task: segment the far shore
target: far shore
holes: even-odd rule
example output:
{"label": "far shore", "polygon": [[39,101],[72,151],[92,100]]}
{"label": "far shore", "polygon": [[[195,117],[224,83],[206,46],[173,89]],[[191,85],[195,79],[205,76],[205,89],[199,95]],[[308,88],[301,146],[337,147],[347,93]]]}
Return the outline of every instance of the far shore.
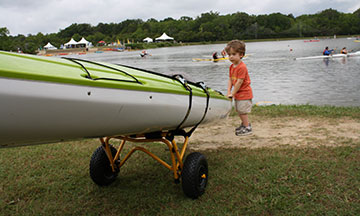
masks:
{"label": "far shore", "polygon": [[[220,44],[226,44],[228,41],[193,42],[171,42],[167,42],[153,43],[133,43],[120,46],[100,46],[88,48],[83,47],[83,48],[56,49],[54,50],[42,50],[36,55],[49,56],[54,56],[65,55],[76,54],[80,55],[90,53],[94,53],[126,51],[136,51],[140,50],[160,48],[164,47],[183,46],[201,45]],[[328,39],[332,39],[332,36],[324,36],[320,37],[309,37],[287,38],[281,38],[259,39],[255,39],[243,40],[248,43],[256,42],[275,41],[298,40],[302,40],[321,39],[319,40]],[[350,37],[349,35],[340,35],[335,38],[343,38]]]}

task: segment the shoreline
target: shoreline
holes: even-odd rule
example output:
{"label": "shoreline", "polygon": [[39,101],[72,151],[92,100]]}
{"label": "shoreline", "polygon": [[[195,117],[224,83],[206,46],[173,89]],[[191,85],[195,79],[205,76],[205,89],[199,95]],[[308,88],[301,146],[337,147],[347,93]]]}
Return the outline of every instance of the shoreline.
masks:
{"label": "shoreline", "polygon": [[[71,48],[67,49],[47,50],[42,50],[36,55],[46,56],[50,56],[67,55],[74,54],[83,55],[89,53],[103,52],[124,51],[134,51],[159,48],[168,47],[186,46],[203,45],[221,44],[225,44],[229,41],[205,41],[201,42],[175,42],[145,43],[141,42],[139,43],[133,43],[122,46],[105,46],[88,48],[88,50],[85,48]],[[247,43],[260,42],[287,41],[294,40],[325,40],[346,38],[350,36],[347,35],[340,35],[335,38],[330,36],[314,37],[306,37],[284,38],[280,38],[258,39],[248,39],[242,40]]]}

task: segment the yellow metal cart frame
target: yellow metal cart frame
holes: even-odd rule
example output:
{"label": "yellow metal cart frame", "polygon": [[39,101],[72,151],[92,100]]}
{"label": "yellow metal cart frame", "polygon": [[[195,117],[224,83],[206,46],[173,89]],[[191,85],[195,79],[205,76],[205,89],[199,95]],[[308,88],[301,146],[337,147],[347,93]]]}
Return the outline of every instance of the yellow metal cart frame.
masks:
{"label": "yellow metal cart frame", "polygon": [[[120,169],[136,151],[142,151],[157,161],[166,168],[172,171],[175,183],[180,183],[181,178],[183,191],[188,197],[197,198],[203,194],[208,180],[208,166],[205,156],[197,152],[192,153],[187,156],[185,162],[183,161],[189,141],[190,134],[185,132],[183,129],[179,132],[161,132],[146,134],[141,134],[133,136],[115,136],[100,138],[101,146],[95,151],[90,162],[90,175],[94,182],[100,185],[106,185],[110,184],[114,181]],[[124,147],[127,142],[140,143],[162,142],[168,147],[170,154],[171,164],[166,162],[146,148],[140,146],[136,146],[133,148],[120,160],[120,154],[124,151]],[[184,137],[184,141],[180,150],[174,138],[174,137],[180,135]],[[120,144],[117,150],[110,144],[110,140],[117,139],[121,140]]]}

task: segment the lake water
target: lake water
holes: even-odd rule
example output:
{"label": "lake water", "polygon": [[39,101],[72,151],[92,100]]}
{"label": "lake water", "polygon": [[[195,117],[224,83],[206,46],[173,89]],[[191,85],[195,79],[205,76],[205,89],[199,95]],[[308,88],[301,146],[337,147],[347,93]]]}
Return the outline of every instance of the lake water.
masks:
{"label": "lake water", "polygon": [[[341,38],[343,39],[322,39],[318,42],[305,42],[301,40],[262,42],[246,43],[246,53],[250,55],[243,60],[246,64],[251,78],[254,97],[253,102],[269,101],[280,104],[302,104],[348,106],[360,106],[360,56],[344,58],[301,60],[293,60],[297,57],[317,56],[321,54],[326,45],[331,49],[336,48],[336,53],[340,52],[341,48],[345,46],[349,50],[360,51],[360,44],[351,39]],[[209,87],[226,93],[230,61],[211,62],[207,61],[194,62],[191,58],[211,58],[211,54],[215,51],[220,52],[226,44],[217,44],[150,49],[146,51],[152,56],[141,58],[138,51],[126,52],[115,52],[93,53],[85,55],[74,55],[70,57],[128,65],[167,74],[176,74],[181,73],[195,81],[203,81]]]}

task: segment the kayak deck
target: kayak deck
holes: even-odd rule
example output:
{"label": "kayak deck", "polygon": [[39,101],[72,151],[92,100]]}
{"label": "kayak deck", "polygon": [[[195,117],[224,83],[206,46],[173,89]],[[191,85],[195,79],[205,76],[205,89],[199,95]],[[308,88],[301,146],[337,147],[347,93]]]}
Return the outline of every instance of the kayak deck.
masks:
{"label": "kayak deck", "polygon": [[[78,85],[122,89],[157,92],[181,94],[189,94],[184,90],[183,86],[178,80],[166,75],[161,75],[151,72],[126,66],[115,65],[104,63],[97,63],[76,59],[61,59],[49,57],[41,57],[30,55],[12,53],[0,51],[0,77],[4,77],[16,79],[34,80],[39,81],[71,84]],[[202,89],[196,85],[192,86],[193,94],[199,96],[205,96]],[[210,94],[214,97],[224,98],[215,91],[209,89]]]}

